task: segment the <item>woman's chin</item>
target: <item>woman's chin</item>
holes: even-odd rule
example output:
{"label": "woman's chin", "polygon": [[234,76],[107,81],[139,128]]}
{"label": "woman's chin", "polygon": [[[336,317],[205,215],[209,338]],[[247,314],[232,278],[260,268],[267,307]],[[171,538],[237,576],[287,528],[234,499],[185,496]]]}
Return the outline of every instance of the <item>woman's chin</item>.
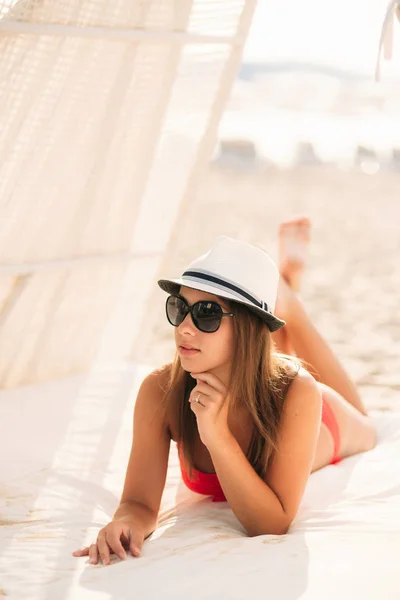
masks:
{"label": "woman's chin", "polygon": [[179,356],[181,366],[185,371],[190,372],[194,370],[194,368],[197,372],[206,371],[207,369],[203,367],[201,363],[196,356],[187,357],[183,356]]}

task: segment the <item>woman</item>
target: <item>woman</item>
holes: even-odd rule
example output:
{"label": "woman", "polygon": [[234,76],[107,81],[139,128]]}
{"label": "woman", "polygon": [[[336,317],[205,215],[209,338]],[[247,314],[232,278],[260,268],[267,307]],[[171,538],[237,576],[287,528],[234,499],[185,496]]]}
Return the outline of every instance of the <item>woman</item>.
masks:
{"label": "woman", "polygon": [[354,454],[372,449],[376,442],[376,432],[355,387],[331,350],[310,321],[296,293],[300,287],[310,227],[309,219],[295,219],[280,226],[279,270],[264,250],[221,236],[209,252],[194,261],[179,280],[159,280],[160,287],[169,293],[166,304],[167,318],[174,327],[177,352],[175,362],[153,372],[143,380],[135,405],[133,442],[120,505],[110,523],[99,532],[96,543],[74,552],[75,556],[89,556],[91,564],[110,564],[110,551],[125,559],[127,550],[139,557],[144,540],[155,530],[167,472],[170,439],[177,441],[183,480],[191,490],[212,496],[214,501],[226,501],[250,536],[286,533],[297,512],[310,472]]}

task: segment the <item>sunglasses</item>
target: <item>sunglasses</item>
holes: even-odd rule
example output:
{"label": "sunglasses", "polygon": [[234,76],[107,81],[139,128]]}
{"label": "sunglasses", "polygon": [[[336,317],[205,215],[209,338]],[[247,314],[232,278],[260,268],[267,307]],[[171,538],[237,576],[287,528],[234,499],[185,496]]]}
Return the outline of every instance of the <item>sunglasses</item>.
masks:
{"label": "sunglasses", "polygon": [[169,323],[177,328],[184,320],[189,312],[191,314],[192,320],[197,329],[203,332],[209,333],[216,332],[220,326],[222,318],[228,316],[233,318],[234,313],[225,313],[222,308],[217,302],[211,301],[201,301],[197,302],[191,306],[187,304],[186,300],[179,296],[171,295],[166,299],[166,313]]}

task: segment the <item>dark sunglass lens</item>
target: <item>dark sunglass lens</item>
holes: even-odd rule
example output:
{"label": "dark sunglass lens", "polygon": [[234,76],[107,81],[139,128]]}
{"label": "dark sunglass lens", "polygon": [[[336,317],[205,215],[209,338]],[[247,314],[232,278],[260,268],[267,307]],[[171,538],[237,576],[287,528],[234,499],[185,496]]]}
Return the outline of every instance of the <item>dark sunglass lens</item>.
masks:
{"label": "dark sunglass lens", "polygon": [[183,321],[187,313],[187,308],[184,302],[178,297],[174,296],[170,296],[167,300],[166,305],[166,310],[168,321],[174,326],[179,326]]}
{"label": "dark sunglass lens", "polygon": [[220,325],[222,316],[222,308],[215,302],[200,301],[193,307],[193,319],[197,327],[204,332],[216,332]]}

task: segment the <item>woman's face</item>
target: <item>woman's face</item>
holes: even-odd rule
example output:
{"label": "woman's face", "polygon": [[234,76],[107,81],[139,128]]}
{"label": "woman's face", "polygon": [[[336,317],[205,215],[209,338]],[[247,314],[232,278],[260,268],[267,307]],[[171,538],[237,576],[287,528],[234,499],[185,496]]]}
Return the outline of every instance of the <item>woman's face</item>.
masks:
{"label": "woman's face", "polygon": [[[196,373],[211,371],[225,380],[229,376],[234,347],[233,343],[234,337],[233,317],[222,317],[219,329],[212,333],[205,333],[196,328],[192,320],[191,314],[187,314],[185,319],[179,326],[174,328],[176,345],[182,366],[185,371]],[[181,286],[180,294],[190,306],[201,300],[217,302],[222,308],[223,312],[230,312],[228,301],[213,294]],[[188,353],[183,349],[182,344],[197,349],[197,352]]]}

